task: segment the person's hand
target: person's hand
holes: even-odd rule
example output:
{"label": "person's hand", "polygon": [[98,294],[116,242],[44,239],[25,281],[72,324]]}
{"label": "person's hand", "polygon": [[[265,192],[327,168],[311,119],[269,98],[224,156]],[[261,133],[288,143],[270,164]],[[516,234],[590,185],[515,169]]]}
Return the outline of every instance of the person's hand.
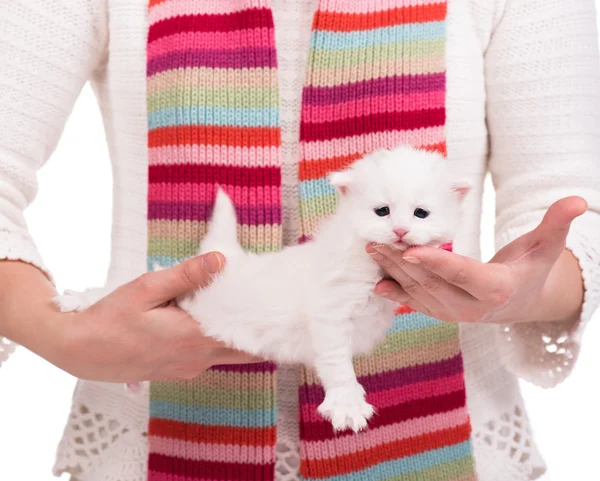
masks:
{"label": "person's hand", "polygon": [[365,249],[382,266],[392,279],[383,280],[376,287],[376,293],[435,318],[448,322],[481,322],[509,324],[514,322],[576,320],[582,304],[583,290],[581,274],[577,260],[565,247],[571,222],[586,211],[587,207],[585,200],[579,197],[567,197],[553,204],[538,227],[509,244],[499,251],[490,262],[484,263],[440,249],[429,247],[417,247],[402,251],[387,245],[370,245]]}
{"label": "person's hand", "polygon": [[208,285],[212,276],[220,271],[225,261],[224,256],[215,252],[186,261],[172,268],[146,274],[116,290],[82,312],[70,314],[56,314],[50,332],[56,339],[48,339],[45,346],[59,346],[45,355],[46,359],[78,378],[101,381],[134,383],[140,381],[178,378],[193,379],[211,366],[222,364],[240,364],[260,361],[247,354],[226,348],[220,343],[203,335],[198,323],[171,302],[175,298]]}

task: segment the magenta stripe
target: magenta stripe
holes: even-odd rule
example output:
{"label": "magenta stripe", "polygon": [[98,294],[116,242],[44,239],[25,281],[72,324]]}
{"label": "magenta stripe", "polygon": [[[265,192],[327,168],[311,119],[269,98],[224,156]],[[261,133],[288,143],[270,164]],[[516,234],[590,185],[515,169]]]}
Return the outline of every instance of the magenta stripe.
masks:
{"label": "magenta stripe", "polygon": [[335,121],[344,120],[351,118],[361,117],[388,112],[398,112],[417,111],[422,109],[426,106],[436,109],[445,107],[445,95],[444,91],[436,91],[432,92],[417,93],[404,96],[392,95],[371,99],[352,100],[344,103],[324,105],[306,106],[303,111],[308,122],[321,122],[325,119]]}
{"label": "magenta stripe", "polygon": [[[463,364],[461,354],[454,357],[440,362],[419,365],[386,372],[370,376],[363,376],[358,379],[360,384],[364,387],[367,392],[372,393],[409,385],[428,380],[436,379],[440,382],[445,382],[444,378],[456,375],[463,372]],[[300,403],[310,403],[312,399],[320,399],[325,395],[321,385],[309,385],[300,391]]]}
{"label": "magenta stripe", "polygon": [[271,67],[272,68],[277,66],[275,48],[238,48],[234,50],[202,50],[190,49],[175,51],[171,51],[165,54],[148,60],[147,65],[147,76],[151,76],[164,71],[181,68],[205,67],[214,68],[229,68],[234,69]]}
{"label": "magenta stripe", "polygon": [[269,362],[265,362],[261,363],[242,364],[222,365],[217,365],[212,367],[211,370],[223,372],[242,373],[265,373],[267,372],[272,373],[276,371],[276,364]]}
{"label": "magenta stripe", "polygon": [[[157,219],[182,220],[208,221],[211,217],[213,205],[206,203],[195,203],[191,201],[171,202],[160,202],[151,200],[148,204],[148,219],[153,220]],[[276,224],[281,223],[281,209],[279,205],[267,206],[246,206],[236,206],[236,211],[239,223],[247,225]]]}
{"label": "magenta stripe", "polygon": [[[148,195],[148,200],[154,202],[177,202],[181,200],[189,199],[193,203],[207,203],[208,199],[214,199],[217,188],[214,184],[209,184],[202,182],[195,184],[191,182],[185,183],[157,183],[149,184]],[[266,209],[279,207],[280,187],[276,186],[266,187],[245,187],[233,186],[221,184],[221,188],[225,190],[235,204],[241,206],[247,206]]]}
{"label": "magenta stripe", "polygon": [[264,8],[255,8],[227,14],[207,14],[176,16],[168,19],[162,20],[150,25],[147,42],[150,43],[162,37],[184,32],[224,32],[261,27],[273,28],[274,24],[270,9]]}
{"label": "magenta stripe", "polygon": [[320,87],[308,86],[304,88],[303,99],[303,105],[327,105],[367,98],[375,98],[383,96],[439,91],[445,91],[446,84],[445,73],[438,74],[394,76],[331,87]]}
{"label": "magenta stripe", "polygon": [[[463,374],[460,373],[443,380],[436,379],[394,388],[373,393],[367,392],[367,400],[380,409],[399,405],[414,401],[448,394],[464,390],[464,383]],[[302,418],[314,422],[318,422],[322,420],[321,416],[318,414],[317,409],[321,402],[320,400],[316,402],[301,404]]]}
{"label": "magenta stripe", "polygon": [[249,30],[241,30],[229,32],[179,32],[157,40],[148,45],[147,54],[149,58],[163,55],[167,53],[173,52],[174,48],[180,48],[187,45],[193,45],[195,50],[211,50],[216,46],[225,51],[231,51],[239,49],[240,45],[245,45],[249,43],[248,39],[253,37],[255,46],[261,48],[274,48],[274,38],[271,34],[271,29],[267,27],[257,28]]}

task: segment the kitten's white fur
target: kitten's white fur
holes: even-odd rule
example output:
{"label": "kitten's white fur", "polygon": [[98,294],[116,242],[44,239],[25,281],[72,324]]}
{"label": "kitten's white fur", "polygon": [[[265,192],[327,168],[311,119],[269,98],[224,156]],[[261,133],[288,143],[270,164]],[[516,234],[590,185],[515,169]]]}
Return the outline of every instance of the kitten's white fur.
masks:
{"label": "kitten's white fur", "polygon": [[[210,286],[178,300],[178,304],[200,323],[206,334],[230,346],[279,363],[300,363],[315,368],[325,390],[325,399],[318,409],[325,418],[330,419],[336,430],[351,429],[355,431],[365,428],[374,408],[365,401],[365,391],[356,378],[352,363],[353,355],[368,353],[382,340],[393,319],[395,304],[374,294],[374,287],[383,277],[382,269],[365,251],[366,243],[393,244],[403,250],[409,245],[439,245],[453,240],[460,218],[460,202],[465,192],[463,184],[454,183],[447,162],[437,154],[405,147],[390,151],[379,151],[355,162],[349,169],[330,175],[330,183],[340,191],[340,200],[335,213],[323,221],[311,242],[286,248],[279,252],[260,255],[245,252],[238,242],[236,228],[237,224],[234,206],[226,194],[219,189],[209,230],[203,241],[200,253],[220,250],[227,260],[224,270],[216,276]],[[66,296],[58,298],[59,306],[82,305]],[[431,212],[426,219],[415,218],[414,210],[419,207]],[[398,238],[393,229],[407,230],[403,245],[395,244]],[[390,215],[379,217],[373,210],[383,206],[389,207]]]}

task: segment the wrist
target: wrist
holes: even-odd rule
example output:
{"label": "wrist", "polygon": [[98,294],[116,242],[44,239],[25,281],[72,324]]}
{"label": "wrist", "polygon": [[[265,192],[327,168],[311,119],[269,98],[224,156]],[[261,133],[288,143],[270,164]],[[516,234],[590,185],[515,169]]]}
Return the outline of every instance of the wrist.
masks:
{"label": "wrist", "polygon": [[540,298],[536,303],[536,321],[570,323],[574,325],[580,318],[584,297],[584,290],[582,274],[578,261],[569,250],[565,250],[561,255],[551,270],[541,291]]}

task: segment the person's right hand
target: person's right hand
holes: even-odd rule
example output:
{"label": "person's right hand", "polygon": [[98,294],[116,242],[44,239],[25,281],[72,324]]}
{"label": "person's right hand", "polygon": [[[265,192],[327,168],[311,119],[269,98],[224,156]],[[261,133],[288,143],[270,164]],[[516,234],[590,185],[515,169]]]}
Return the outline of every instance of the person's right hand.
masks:
{"label": "person's right hand", "polygon": [[239,364],[261,361],[247,354],[227,348],[219,342],[204,336],[198,323],[185,312],[170,302],[175,298],[208,285],[212,276],[220,271],[225,262],[223,255],[218,253],[210,253],[189,260],[172,268],[146,274],[119,288],[82,312],[56,315],[49,333],[57,337],[53,340],[46,340],[45,346],[55,346],[42,356],[52,363],[79,378],[98,381],[135,383],[140,381],[179,378],[192,379],[213,365],[223,364]]}

